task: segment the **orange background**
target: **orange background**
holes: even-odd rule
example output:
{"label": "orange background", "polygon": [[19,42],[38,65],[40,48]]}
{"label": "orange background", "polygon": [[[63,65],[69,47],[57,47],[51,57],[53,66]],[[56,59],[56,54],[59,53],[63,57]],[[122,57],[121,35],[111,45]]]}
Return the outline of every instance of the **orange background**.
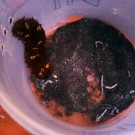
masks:
{"label": "orange background", "polygon": [[0,135],[32,135],[29,133],[14,121],[2,108],[0,105]]}

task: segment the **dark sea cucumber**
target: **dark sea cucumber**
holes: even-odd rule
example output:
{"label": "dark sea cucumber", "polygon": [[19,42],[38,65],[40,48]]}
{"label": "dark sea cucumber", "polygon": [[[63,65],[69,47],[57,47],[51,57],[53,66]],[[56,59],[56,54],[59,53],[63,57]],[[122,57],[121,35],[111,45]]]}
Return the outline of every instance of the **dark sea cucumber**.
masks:
{"label": "dark sea cucumber", "polygon": [[32,73],[33,74],[38,77],[41,78],[43,78],[48,77],[51,72],[52,68],[51,64],[49,61],[49,59],[46,54],[46,49],[45,47],[46,43],[46,39],[45,32],[42,27],[40,23],[39,25],[39,22],[33,18],[28,18],[22,17],[24,18],[19,19],[15,22],[12,30],[13,36],[17,38],[23,42],[25,51],[24,57],[25,55],[25,61],[30,69]]}

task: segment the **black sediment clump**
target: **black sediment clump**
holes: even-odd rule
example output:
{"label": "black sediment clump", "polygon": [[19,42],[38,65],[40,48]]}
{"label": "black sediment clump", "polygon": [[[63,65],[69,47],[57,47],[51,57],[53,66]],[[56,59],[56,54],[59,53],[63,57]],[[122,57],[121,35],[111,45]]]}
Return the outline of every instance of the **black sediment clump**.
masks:
{"label": "black sediment clump", "polygon": [[25,57],[25,61],[30,69],[31,69],[32,74],[40,78],[43,78],[48,77],[51,72],[52,68],[47,68],[46,67],[47,64],[51,67],[51,65],[49,61],[49,59],[46,54],[45,43],[46,45],[46,38],[45,33],[41,25],[38,21],[33,18],[28,18],[22,17],[24,18],[19,19],[15,22],[12,30],[13,36],[17,38],[23,42],[25,51],[24,55]]}
{"label": "black sediment clump", "polygon": [[[135,95],[135,52],[133,47],[131,43],[127,40],[123,34],[111,26],[100,21],[95,19],[84,18],[75,22],[69,23],[63,26],[59,27],[53,35],[46,40],[46,48],[45,53],[53,66],[53,70],[51,74],[46,78],[41,79],[32,72],[31,79],[37,89],[41,91],[42,95],[41,97],[43,102],[49,106],[49,102],[52,100],[56,101],[58,104],[64,108],[67,115],[72,115],[73,112],[78,112],[86,114],[90,114],[93,120],[97,122],[104,122],[120,113],[129,107],[133,103]],[[26,61],[30,68],[33,69],[33,64],[31,64],[31,61]],[[19,37],[24,43],[25,47],[27,46],[23,37]],[[41,58],[41,63],[44,63],[44,59]],[[16,29],[12,32],[16,34]],[[31,38],[29,42],[33,42]],[[28,56],[30,52],[31,48],[28,52]],[[104,97],[100,101],[100,97]],[[27,59],[27,56],[24,57]],[[88,80],[88,76],[90,77]],[[97,91],[99,92],[97,95]]]}

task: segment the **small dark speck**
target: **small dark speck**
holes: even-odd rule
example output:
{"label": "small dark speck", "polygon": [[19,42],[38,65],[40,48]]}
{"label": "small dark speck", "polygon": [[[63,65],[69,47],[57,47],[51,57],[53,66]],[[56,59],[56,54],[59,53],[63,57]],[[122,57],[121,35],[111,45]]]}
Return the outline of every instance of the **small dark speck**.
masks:
{"label": "small dark speck", "polygon": [[10,24],[11,24],[13,19],[12,18],[11,16],[9,19]]}
{"label": "small dark speck", "polygon": [[1,49],[3,50],[3,45],[1,45]]}
{"label": "small dark speck", "polygon": [[60,117],[62,117],[62,113],[61,112],[57,112],[54,114]]}
{"label": "small dark speck", "polygon": [[7,32],[5,28],[3,32],[4,34],[5,36]]}

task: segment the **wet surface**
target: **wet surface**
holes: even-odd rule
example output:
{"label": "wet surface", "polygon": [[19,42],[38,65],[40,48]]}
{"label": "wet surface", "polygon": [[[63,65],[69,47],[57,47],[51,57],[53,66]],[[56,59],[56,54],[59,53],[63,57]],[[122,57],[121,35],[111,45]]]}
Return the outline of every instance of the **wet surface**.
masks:
{"label": "wet surface", "polygon": [[30,135],[30,133],[29,133],[18,124],[3,110],[1,106],[0,107],[0,134],[3,135]]}
{"label": "wet surface", "polygon": [[135,64],[135,55],[134,50],[132,46],[128,40],[124,36],[124,35],[112,27],[99,21],[90,19],[82,19],[82,20],[72,23],[66,25],[58,29],[52,37],[52,43],[48,45],[48,48],[47,48],[50,59],[53,64],[54,68],[53,74],[46,80],[42,80],[41,86],[35,86],[43,91],[42,98],[43,102],[49,102],[52,98],[59,104],[65,108],[67,112],[67,115],[71,115],[74,112],[78,112],[91,115],[93,120],[97,122],[104,122],[109,119],[115,116],[121,112],[126,109],[133,103],[135,91],[134,80],[135,70],[134,72]]}
{"label": "wet surface", "polygon": [[[134,49],[131,43],[126,39],[122,33],[111,26],[104,23],[98,20],[85,18],[80,20],[66,25],[58,28],[55,33],[51,36],[47,38],[45,45],[45,55],[43,55],[43,58],[49,59],[49,63],[45,63],[44,60],[45,59],[41,60],[42,53],[37,56],[33,59],[27,61],[27,57],[32,53],[30,50],[39,45],[38,39],[43,36],[37,34],[32,42],[29,40],[25,39],[28,33],[32,35],[29,30],[25,30],[27,26],[22,25],[25,29],[21,29],[24,33],[24,38],[21,34],[21,39],[25,46],[25,53],[29,54],[25,56],[26,63],[32,71],[31,79],[40,94],[41,101],[45,104],[46,108],[54,113],[53,115],[63,118],[64,117],[72,117],[74,113],[78,113],[82,115],[89,116],[88,121],[93,121],[93,123],[102,123],[116,116],[125,110],[134,102],[135,90],[135,78],[135,54]],[[40,74],[34,73],[32,69],[36,69],[41,68],[38,65],[44,65],[43,72],[47,74],[47,77],[41,78]],[[30,63],[34,61],[37,62],[37,66]],[[51,64],[52,65],[51,72],[48,73]],[[32,23],[27,22],[31,28],[32,27]],[[31,49],[27,52],[26,46]],[[32,45],[32,48],[28,47],[29,44]],[[39,47],[37,48],[42,51],[44,50]],[[14,30],[13,33],[16,37]]]}

